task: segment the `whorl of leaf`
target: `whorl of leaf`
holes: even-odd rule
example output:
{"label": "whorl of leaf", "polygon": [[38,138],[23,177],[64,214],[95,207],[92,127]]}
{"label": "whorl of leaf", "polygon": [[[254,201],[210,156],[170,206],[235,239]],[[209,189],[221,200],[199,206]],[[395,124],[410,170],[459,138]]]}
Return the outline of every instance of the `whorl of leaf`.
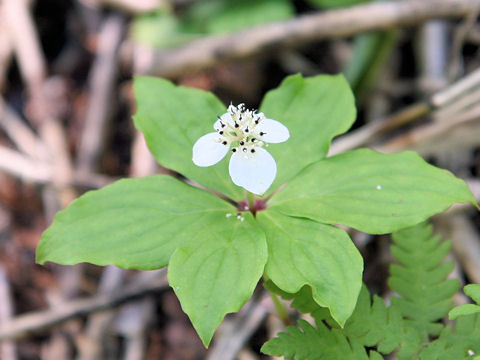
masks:
{"label": "whorl of leaf", "polygon": [[429,336],[438,336],[443,328],[442,324],[437,322],[447,315],[448,311],[454,306],[452,297],[459,289],[459,283],[455,279],[447,280],[447,275],[453,271],[453,262],[444,262],[446,255],[450,252],[451,245],[449,241],[442,241],[439,236],[433,236],[433,230],[431,224],[423,223],[416,226],[393,234],[393,244],[390,249],[398,264],[390,265],[390,277],[387,282],[391,289],[398,293],[402,297],[391,297],[392,304],[397,308],[408,324],[417,330],[425,342]]}

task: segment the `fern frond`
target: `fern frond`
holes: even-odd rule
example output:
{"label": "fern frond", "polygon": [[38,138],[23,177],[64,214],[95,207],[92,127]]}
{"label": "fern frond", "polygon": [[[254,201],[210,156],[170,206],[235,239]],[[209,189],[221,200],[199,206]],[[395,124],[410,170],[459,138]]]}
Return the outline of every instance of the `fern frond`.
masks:
{"label": "fern frond", "polygon": [[[417,352],[420,345],[420,339],[416,331],[405,326],[398,310],[394,308],[388,308],[383,300],[379,297],[375,296],[372,301],[367,288],[363,285],[354,313],[346,323],[343,329],[339,328],[330,317],[325,318],[321,307],[311,312],[316,321],[317,329],[300,319],[302,330],[294,327],[289,327],[286,333],[280,333],[278,337],[267,342],[262,348],[262,352],[270,355],[283,356],[287,358],[294,356],[296,360],[354,359],[368,359],[366,348],[377,346],[377,350],[384,354],[389,354],[399,348],[398,359],[409,359]],[[303,289],[298,293],[299,303],[304,305],[308,303],[310,310],[312,305],[308,301],[308,292]],[[380,359],[382,358],[377,352],[370,352],[370,359]],[[326,326],[325,321],[330,327]]]}
{"label": "fern frond", "polygon": [[471,314],[473,315],[462,316],[457,319],[455,330],[451,326],[447,326],[441,333],[439,338],[431,343],[424,349],[420,353],[420,360],[427,360],[437,359],[442,360],[473,360],[480,356],[480,314]]}
{"label": "fern frond", "polygon": [[465,294],[472,298],[478,305],[472,304],[466,304],[458,306],[453,309],[449,312],[449,316],[450,320],[454,320],[461,316],[468,315],[477,314],[475,313],[480,313],[480,284],[470,284],[466,286],[465,285],[464,290]]}
{"label": "fern frond", "polygon": [[445,328],[438,339],[427,346],[420,354],[421,360],[440,359],[451,360],[464,359],[474,360],[478,357],[480,360],[480,285],[476,284],[471,284],[464,287],[464,292],[474,300],[477,304],[467,304],[456,307],[449,312],[450,319],[457,319],[455,331],[451,326]]}
{"label": "fern frond", "polygon": [[316,328],[304,320],[299,320],[299,328],[291,326],[287,328],[287,332],[278,334],[279,336],[269,341],[262,347],[261,351],[267,354],[290,358],[294,357],[295,360],[316,360],[331,359],[360,360],[368,360],[369,358],[364,347],[355,342],[351,345],[341,330],[337,329],[330,329],[322,322],[317,323]]}
{"label": "fern frond", "polygon": [[[301,328],[289,327],[286,332],[267,342],[261,350],[265,353],[289,358],[294,356],[295,360],[312,360],[363,359],[377,360],[396,351],[397,360],[448,360],[475,359],[471,354],[480,355],[480,312],[480,306],[474,305],[462,309],[475,314],[459,317],[455,331],[450,327],[445,327],[438,321],[444,317],[453,305],[452,297],[459,287],[457,280],[447,280],[447,276],[452,270],[452,262],[445,263],[445,258],[450,249],[450,243],[432,235],[432,227],[424,223],[393,235],[392,252],[398,263],[391,266],[388,284],[401,296],[392,298],[392,305],[388,308],[383,299],[377,296],[371,297],[366,287],[362,288],[353,314],[342,329],[329,315],[328,310],[317,305],[311,295],[311,288],[305,287],[295,294],[284,293],[272,283],[268,287],[285,298],[293,300],[292,306],[303,312],[310,312],[316,322],[316,328],[304,321],[300,321]],[[478,303],[480,299],[480,285],[473,285],[465,289]],[[430,336],[440,335],[439,339],[427,345]],[[376,351],[371,350],[368,358],[366,350],[374,348]]]}
{"label": "fern frond", "polygon": [[433,236],[433,230],[431,224],[423,223],[413,227],[393,234],[393,244],[391,248],[392,254],[399,264],[392,264],[390,268],[390,277],[388,281],[390,288],[398,293],[402,297],[391,297],[392,304],[398,309],[409,325],[415,328],[421,335],[425,342],[429,336],[438,336],[443,328],[442,324],[437,322],[444,317],[453,306],[452,296],[459,290],[459,284],[457,280],[446,280],[447,276],[453,269],[453,262],[443,262],[450,249],[451,245],[449,241],[442,241],[439,236]]}

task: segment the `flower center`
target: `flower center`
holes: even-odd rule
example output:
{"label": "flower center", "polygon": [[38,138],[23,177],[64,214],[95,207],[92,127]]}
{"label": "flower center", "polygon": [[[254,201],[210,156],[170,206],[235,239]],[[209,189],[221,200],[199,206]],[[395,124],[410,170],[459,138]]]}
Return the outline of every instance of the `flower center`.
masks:
{"label": "flower center", "polygon": [[247,156],[255,153],[257,149],[261,147],[265,144],[262,140],[262,137],[267,133],[261,130],[261,123],[265,117],[262,113],[258,114],[254,111],[246,109],[244,103],[237,106],[230,105],[228,108],[228,112],[218,119],[215,129],[221,137],[217,140],[226,146],[232,146],[231,152],[242,152]]}

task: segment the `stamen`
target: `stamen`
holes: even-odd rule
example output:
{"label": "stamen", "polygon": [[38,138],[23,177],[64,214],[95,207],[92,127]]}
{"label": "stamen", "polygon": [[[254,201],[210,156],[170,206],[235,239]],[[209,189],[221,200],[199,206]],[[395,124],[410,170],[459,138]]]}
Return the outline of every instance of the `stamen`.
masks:
{"label": "stamen", "polygon": [[255,149],[251,149],[250,151],[251,153],[255,153]]}
{"label": "stamen", "polygon": [[266,134],[265,132],[260,132],[259,135],[262,136]]}
{"label": "stamen", "polygon": [[240,145],[244,145],[245,144],[244,141],[240,141]]}
{"label": "stamen", "polygon": [[243,148],[242,150],[243,152],[247,152],[247,148]]}
{"label": "stamen", "polygon": [[227,141],[223,141],[222,143],[223,145],[227,145]]}
{"label": "stamen", "polygon": [[238,150],[235,148],[233,148],[232,151],[234,153]]}

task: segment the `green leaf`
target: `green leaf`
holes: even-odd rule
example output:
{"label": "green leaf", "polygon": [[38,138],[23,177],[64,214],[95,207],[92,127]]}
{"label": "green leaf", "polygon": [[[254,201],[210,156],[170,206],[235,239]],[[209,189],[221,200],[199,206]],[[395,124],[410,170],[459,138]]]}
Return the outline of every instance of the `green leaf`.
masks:
{"label": "green leaf", "polygon": [[290,131],[290,138],[286,143],[276,144],[269,144],[268,150],[274,157],[277,163],[278,173],[272,189],[279,185],[284,183],[293,177],[306,166],[325,157],[328,151],[332,138],[347,131],[355,120],[356,114],[355,101],[350,88],[343,75],[332,76],[328,75],[321,75],[304,79],[299,73],[286,78],[277,89],[268,92],[265,97],[260,108],[267,118],[271,118],[282,122]]}
{"label": "green leaf", "polygon": [[208,167],[198,167],[192,163],[192,149],[194,144],[201,136],[214,131],[213,125],[218,116],[226,112],[226,108],[213,94],[200,90],[175,85],[165,79],[150,77],[136,77],[134,81],[134,89],[137,105],[137,111],[134,117],[136,128],[143,132],[149,149],[161,165],[176,171],[189,178],[198,182],[207,187],[223,193],[233,198],[240,198],[243,193],[242,189],[234,185],[230,178],[228,171],[228,161],[224,159],[214,166]]}
{"label": "green leaf", "polygon": [[357,99],[362,98],[366,95],[368,96],[369,91],[377,80],[396,44],[400,33],[396,30],[382,32],[364,34],[355,36],[351,57],[344,67],[343,72],[355,93]]}
{"label": "green leaf", "polygon": [[464,291],[466,295],[472,298],[476,303],[480,305],[480,284],[469,284],[464,287]]}
{"label": "green leaf", "polygon": [[279,334],[277,338],[273,338],[263,345],[261,349],[262,352],[269,355],[282,356],[286,359],[293,358],[296,360],[321,360],[325,359],[360,360],[368,360],[367,354],[363,346],[359,346],[356,341],[350,342],[346,339],[341,330],[327,328],[323,322],[317,323],[317,329],[304,320],[299,320],[300,329],[292,326],[287,327],[287,331]]}
{"label": "green leaf", "polygon": [[293,300],[290,305],[291,308],[298,309],[302,314],[311,313],[313,317],[317,320],[323,320],[327,318],[332,321],[336,324],[336,323],[331,317],[328,308],[322,307],[313,299],[312,292],[312,288],[307,285],[303,286],[298,292],[294,293],[289,293],[281,289],[276,285],[269,279],[266,281],[264,281],[264,287],[270,291],[281,296],[284,299],[289,300]]}
{"label": "green leaf", "polygon": [[169,282],[181,302],[182,308],[188,315],[204,344],[208,346],[215,330],[227,313],[238,311],[250,297],[263,271],[267,258],[267,249],[265,236],[250,213],[244,213],[244,221],[240,221],[236,217],[226,218],[212,226],[203,230],[192,236],[191,241],[186,245],[177,249],[170,261],[168,273]]}
{"label": "green leaf", "polygon": [[387,307],[384,300],[377,296],[373,296],[373,303],[367,288],[363,286],[353,315],[349,318],[343,330],[346,336],[352,341],[354,340],[366,347],[370,347],[377,346],[377,351],[388,354],[400,347],[398,354],[398,359],[411,359],[412,355],[415,354],[421,344],[420,339],[416,331],[406,326],[402,318],[400,313],[396,307]]}
{"label": "green leaf", "polygon": [[455,332],[451,326],[447,326],[442,332],[439,338],[426,346],[420,353],[420,360],[442,359],[453,360],[471,360],[475,358],[471,354],[480,355],[480,314],[472,314],[459,317],[456,321]]}
{"label": "green leaf", "polygon": [[449,319],[452,320],[456,320],[458,317],[463,316],[470,315],[478,313],[480,313],[480,306],[473,304],[465,304],[456,307],[449,312]]}
{"label": "green leaf", "polygon": [[231,0],[227,1],[221,0],[201,0],[195,2],[188,11],[185,17],[185,25],[198,31],[214,34],[233,32],[245,28],[270,22],[285,20],[293,16],[294,10],[290,2],[286,0]]}
{"label": "green leaf", "polygon": [[458,306],[453,309],[449,312],[449,319],[454,320],[461,316],[465,316],[480,313],[480,284],[470,284],[466,286],[465,285],[464,290],[465,294],[472,298],[477,304],[466,304]]}
{"label": "green leaf", "polygon": [[325,8],[333,8],[351,6],[370,1],[371,0],[306,0],[309,2],[314,5]]}
{"label": "green leaf", "polygon": [[438,336],[444,326],[438,321],[446,316],[448,312],[453,306],[453,296],[459,289],[459,282],[455,279],[447,280],[448,275],[453,271],[453,262],[444,262],[451,246],[450,242],[442,241],[439,236],[433,236],[433,227],[427,223],[423,223],[408,229],[393,234],[394,244],[391,248],[392,254],[399,263],[390,266],[390,277],[388,281],[389,287],[402,297],[391,297],[392,304],[397,307],[408,324],[416,329],[426,342],[429,336]]}
{"label": "green leaf", "polygon": [[383,154],[367,149],[361,149],[352,151],[317,162],[306,169],[270,200],[270,208],[289,215],[310,218],[321,222],[342,224],[373,234],[389,233],[418,223],[437,213],[444,211],[455,202],[470,202],[476,206],[474,197],[466,184],[447,171],[428,164],[415,152],[405,152],[397,154]]}
{"label": "green leaf", "polygon": [[99,265],[113,264],[120,267],[146,270],[159,268],[167,265],[169,258],[175,249],[191,240],[198,232],[210,229],[225,218],[226,213],[236,211],[234,207],[217,197],[207,192],[190,186],[170,176],[162,175],[136,179],[126,179],[118,181],[100,190],[90,191],[76,200],[67,208],[57,214],[52,225],[44,232],[37,250],[37,262],[43,264],[47,261],[52,261],[60,264],[71,265],[81,262],[88,262]]}
{"label": "green leaf", "polygon": [[313,297],[319,305],[329,308],[332,316],[342,326],[354,310],[358,295],[361,287],[363,264],[361,256],[346,233],[342,230],[332,226],[319,223],[306,219],[292,218],[273,211],[266,211],[257,213],[257,219],[266,233],[269,254],[265,272],[268,277],[282,290],[291,293],[297,292],[305,285],[311,286]]}
{"label": "green leaf", "polygon": [[[327,320],[328,327],[318,316],[314,316],[317,325],[316,329],[308,323],[300,321],[300,328],[288,327],[286,333],[281,333],[275,338],[267,342],[262,348],[262,352],[272,355],[281,355],[287,358],[304,359],[308,360],[315,359],[321,360],[334,359],[366,359],[366,348],[377,347],[377,351],[387,355],[398,349],[396,355],[399,360],[413,359],[421,344],[419,337],[415,330],[406,326],[400,314],[396,308],[392,307],[387,308],[383,299],[377,296],[373,297],[373,304],[367,288],[363,285],[353,314],[347,321],[343,329],[338,328]],[[371,360],[381,358],[377,352],[370,351]],[[296,301],[298,295],[305,297],[306,293],[294,295]]]}

